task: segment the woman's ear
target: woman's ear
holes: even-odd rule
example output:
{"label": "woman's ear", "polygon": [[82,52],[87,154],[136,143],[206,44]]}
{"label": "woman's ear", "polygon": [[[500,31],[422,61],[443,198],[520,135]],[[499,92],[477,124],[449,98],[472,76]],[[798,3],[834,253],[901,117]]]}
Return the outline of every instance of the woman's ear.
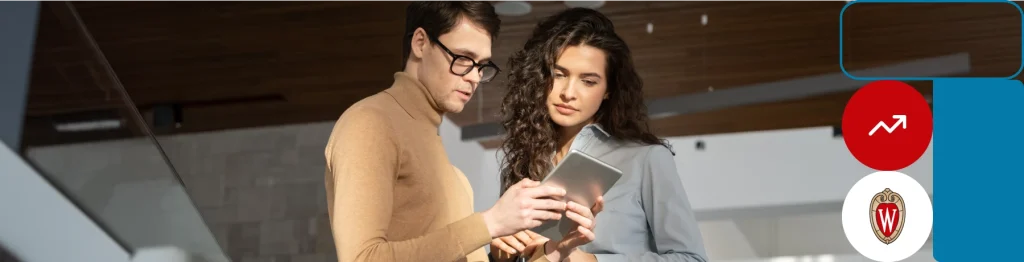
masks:
{"label": "woman's ear", "polygon": [[426,50],[429,46],[429,42],[427,34],[423,28],[417,28],[414,32],[411,41],[411,50],[412,56],[418,59],[422,59],[424,54]]}

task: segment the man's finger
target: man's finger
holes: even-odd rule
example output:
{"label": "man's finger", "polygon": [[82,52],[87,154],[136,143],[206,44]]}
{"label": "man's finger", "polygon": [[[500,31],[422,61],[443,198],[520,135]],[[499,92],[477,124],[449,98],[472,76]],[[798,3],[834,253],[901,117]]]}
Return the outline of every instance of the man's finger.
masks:
{"label": "man's finger", "polygon": [[522,180],[518,183],[516,184],[518,185],[522,188],[529,188],[538,186],[540,183],[536,181],[527,178]]}
{"label": "man's finger", "polygon": [[546,220],[557,220],[561,219],[562,215],[560,212],[556,212],[547,210],[537,210],[535,211],[530,213],[530,214],[534,220],[542,221],[542,222]]}
{"label": "man's finger", "polygon": [[523,252],[524,256],[528,256],[526,257],[532,256],[532,255],[540,245],[543,245],[543,242],[539,243],[541,244],[534,244],[527,246],[527,247]]}
{"label": "man's finger", "polygon": [[510,254],[514,255],[517,254],[517,250],[508,245],[503,241],[500,240],[492,242],[494,245],[504,252]]}
{"label": "man's finger", "polygon": [[520,252],[524,250],[525,250],[526,246],[522,243],[518,241],[515,237],[510,236],[506,236],[500,238],[502,241],[516,250]]}
{"label": "man's finger", "polygon": [[561,212],[565,211],[567,208],[567,203],[559,201],[548,199],[533,199],[529,201],[533,208],[539,210],[547,210]]}
{"label": "man's finger", "polygon": [[528,246],[528,245],[532,244],[533,240],[526,232],[522,231],[519,232],[513,235],[515,239],[519,240],[519,242],[520,242]]}
{"label": "man's finger", "polygon": [[523,190],[523,195],[529,198],[535,199],[540,198],[556,198],[564,196],[566,193],[565,189],[549,186],[539,186],[528,188]]}

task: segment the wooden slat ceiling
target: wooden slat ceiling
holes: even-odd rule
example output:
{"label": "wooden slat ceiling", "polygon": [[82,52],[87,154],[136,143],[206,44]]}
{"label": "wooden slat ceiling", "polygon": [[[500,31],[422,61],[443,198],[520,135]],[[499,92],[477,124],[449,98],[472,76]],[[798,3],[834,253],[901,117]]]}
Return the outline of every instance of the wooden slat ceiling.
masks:
{"label": "wooden slat ceiling", "polygon": [[[400,69],[405,2],[73,2],[76,8],[132,99],[142,110],[163,104],[182,104],[184,125],[167,133],[192,132],[333,120],[351,103],[386,88],[391,82],[391,73]],[[652,98],[699,93],[759,83],[839,72],[839,13],[846,2],[608,2],[599,9],[615,22],[618,33],[630,44],[637,67],[645,81],[645,97]],[[1005,4],[856,4],[847,10],[844,22],[845,67],[850,71],[912,60],[964,52],[971,54],[973,76],[1004,76],[1014,74],[1020,65],[1021,19],[1017,9]],[[121,104],[102,72],[102,67],[69,28],[68,22],[53,14],[51,2],[42,11],[30,91],[27,144],[70,142],[47,129],[53,114],[111,108]],[[807,99],[741,107],[660,119],[651,124],[660,136],[670,136],[749,131],[838,124],[850,92]],[[507,72],[506,57],[521,45],[540,18],[566,8],[562,2],[533,2],[533,12],[523,17],[503,17],[502,33],[494,49],[495,59]],[[479,91],[463,112],[449,116],[459,126],[497,121],[498,107],[505,88],[503,75]],[[930,93],[930,83],[914,83],[923,92]],[[654,25],[653,34],[645,32],[648,22]],[[701,26],[700,16],[707,15],[709,23]],[[493,148],[495,140],[482,143]]]}

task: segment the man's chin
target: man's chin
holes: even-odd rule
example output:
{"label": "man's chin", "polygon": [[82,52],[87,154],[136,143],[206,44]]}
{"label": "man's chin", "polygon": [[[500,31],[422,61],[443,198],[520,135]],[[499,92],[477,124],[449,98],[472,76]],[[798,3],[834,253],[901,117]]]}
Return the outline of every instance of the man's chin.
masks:
{"label": "man's chin", "polygon": [[450,102],[445,104],[443,110],[447,113],[457,114],[462,112],[463,111],[465,107],[465,103],[457,102]]}

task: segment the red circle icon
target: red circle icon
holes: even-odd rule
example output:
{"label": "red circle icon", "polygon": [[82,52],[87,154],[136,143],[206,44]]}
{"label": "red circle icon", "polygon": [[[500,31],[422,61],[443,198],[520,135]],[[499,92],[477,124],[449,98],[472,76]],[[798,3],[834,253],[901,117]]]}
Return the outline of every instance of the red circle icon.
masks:
{"label": "red circle icon", "polygon": [[914,163],[923,155],[931,141],[933,126],[931,110],[925,98],[911,86],[899,81],[885,80],[870,83],[858,90],[849,101],[845,108],[842,120],[842,129],[844,141],[852,155],[863,164],[873,169],[884,171],[893,171],[902,169]]}

